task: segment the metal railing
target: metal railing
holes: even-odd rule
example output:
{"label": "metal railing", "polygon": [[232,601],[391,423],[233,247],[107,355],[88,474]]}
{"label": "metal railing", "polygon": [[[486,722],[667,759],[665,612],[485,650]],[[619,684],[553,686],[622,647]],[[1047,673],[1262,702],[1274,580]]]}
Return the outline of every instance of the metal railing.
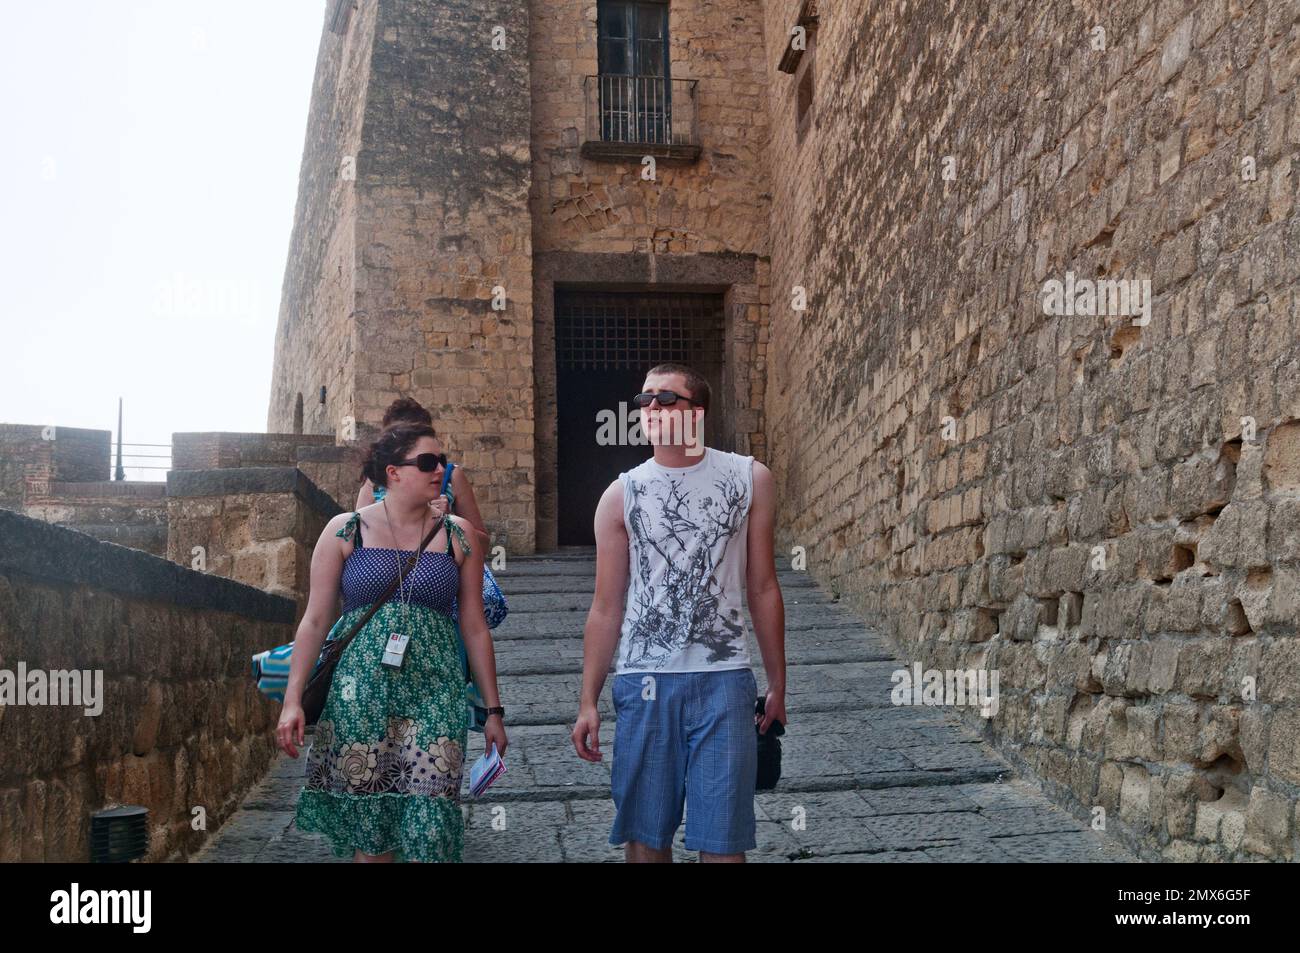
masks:
{"label": "metal railing", "polygon": [[696,114],[696,80],[670,80],[663,77],[601,74],[584,77],[587,141],[671,146],[678,145],[698,145]]}
{"label": "metal railing", "polygon": [[[122,442],[122,469],[127,473],[123,476],[118,476],[116,450],[113,451],[113,469],[114,479],[149,479],[156,480],[165,479],[165,473],[171,469],[172,445]],[[152,473],[133,473],[133,471],[161,471],[162,476],[157,476]],[[150,452],[164,449],[163,453]],[[135,461],[149,461],[142,464]]]}

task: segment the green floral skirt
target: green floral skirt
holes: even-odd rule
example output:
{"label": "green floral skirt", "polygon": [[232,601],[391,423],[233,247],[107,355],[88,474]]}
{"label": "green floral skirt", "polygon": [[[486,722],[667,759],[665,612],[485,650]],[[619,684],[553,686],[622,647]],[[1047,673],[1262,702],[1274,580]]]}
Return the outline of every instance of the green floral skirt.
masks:
{"label": "green floral skirt", "polygon": [[[393,852],[395,861],[460,862],[463,848],[463,819],[460,803],[467,730],[465,685],[452,618],[414,603],[406,609],[386,602],[353,640],[340,659],[306,759],[306,781],[296,808],[296,825],[300,830],[325,834],[335,855],[351,857],[356,849],[371,855]],[[411,636],[401,670],[380,666],[386,640],[394,630]],[[330,639],[344,634],[367,607],[362,606],[342,616],[329,634]]]}

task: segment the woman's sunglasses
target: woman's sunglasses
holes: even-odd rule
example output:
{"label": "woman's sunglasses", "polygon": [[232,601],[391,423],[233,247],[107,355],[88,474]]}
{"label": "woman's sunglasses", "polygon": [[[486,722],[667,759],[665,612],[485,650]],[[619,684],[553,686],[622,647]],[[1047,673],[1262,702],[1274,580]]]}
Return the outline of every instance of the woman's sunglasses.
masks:
{"label": "woman's sunglasses", "polygon": [[693,404],[697,402],[684,395],[680,395],[674,392],[665,390],[655,393],[645,392],[637,394],[633,398],[634,405],[640,408],[644,408],[657,400],[661,406],[669,406],[680,400]]}
{"label": "woman's sunglasses", "polygon": [[422,453],[411,459],[391,464],[398,467],[407,466],[415,466],[422,472],[435,472],[441,464],[444,468],[447,463],[447,458],[445,453],[436,454],[432,453]]}

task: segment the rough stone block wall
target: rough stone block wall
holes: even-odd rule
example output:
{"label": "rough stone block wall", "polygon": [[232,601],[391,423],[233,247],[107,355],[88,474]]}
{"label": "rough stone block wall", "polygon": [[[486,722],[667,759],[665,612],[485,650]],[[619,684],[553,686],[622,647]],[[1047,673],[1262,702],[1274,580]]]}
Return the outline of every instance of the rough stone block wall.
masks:
{"label": "rough stone block wall", "polygon": [[[527,208],[529,181],[529,3],[517,0],[381,0],[378,16],[357,189],[357,420],[377,424],[386,405],[397,395],[410,395],[430,409],[445,449],[470,476],[493,542],[517,553],[534,549],[531,225]],[[496,287],[502,309],[492,307]]]}
{"label": "rough stone block wall", "polygon": [[334,435],[309,435],[286,433],[188,432],[172,434],[172,470],[201,470],[248,467],[295,466],[301,454],[315,448],[335,446]]}
{"label": "rough stone block wall", "polygon": [[[921,0],[907,5],[818,2],[814,120],[802,144],[795,137],[793,81],[773,89],[773,346],[781,354],[766,401],[773,463],[782,492],[780,548],[806,547],[810,569],[886,629],[906,657],[940,669],[997,669],[1001,704],[992,719],[969,718],[1080,815],[1104,807],[1106,824],[1153,859],[1296,859],[1300,781],[1300,644],[1296,631],[1300,525],[1300,373],[1294,291],[1300,267],[1300,215],[1295,211],[1300,9],[1290,0],[1130,0],[1109,4]],[[1044,313],[1047,290],[1073,277],[1149,281],[1153,306],[1146,324],[1112,306],[1070,316]],[[777,63],[799,3],[766,3],[769,68]],[[792,307],[799,287],[808,290],[807,310]]]}
{"label": "rough stone block wall", "polygon": [[22,661],[27,670],[100,670],[103,674],[102,712],[88,716],[80,705],[5,705],[0,712],[0,862],[88,861],[90,813],[125,803],[149,808],[149,861],[187,855],[203,843],[205,832],[193,829],[196,807],[204,810],[208,832],[216,829],[263,773],[275,753],[272,732],[278,707],[259,696],[248,672],[249,655],[292,639],[293,604],[224,579],[189,571],[157,557],[97,541],[78,533],[0,510],[0,668],[14,673]]}
{"label": "rough stone block wall", "polygon": [[100,481],[87,483],[69,482],[49,482],[46,494],[29,493],[23,511],[24,515],[77,530],[98,539],[166,557],[167,519],[166,487],[164,483],[145,481]]}
{"label": "rough stone block wall", "polygon": [[326,523],[340,511],[336,503],[295,468],[245,468],[232,470],[172,471],[168,479],[168,525],[167,558],[178,564],[195,568],[295,600],[301,618],[309,587],[311,553]]}
{"label": "rough stone block wall", "polygon": [[529,53],[533,63],[532,122],[532,203],[536,251],[641,252],[659,254],[726,252],[766,254],[768,202],[764,150],[768,136],[767,93],[768,73],[763,44],[763,19],[760,5],[746,0],[675,0],[670,5],[669,33],[672,80],[697,80],[695,105],[702,154],[697,162],[686,165],[658,164],[655,181],[643,181],[640,161],[607,162],[584,159],[579,152],[588,132],[584,79],[597,73],[597,5],[589,0],[548,0],[534,3]]}
{"label": "rough stone block wall", "polygon": [[97,481],[110,479],[110,432],[77,428],[34,425],[0,424],[0,508],[21,511],[28,495],[41,495],[48,492],[50,481]]}
{"label": "rough stone block wall", "polygon": [[367,446],[379,433],[379,427],[359,423],[354,427],[353,438],[338,444],[333,436],[215,432],[211,433],[178,433],[173,435],[173,470],[203,470],[236,468],[297,467],[319,488],[331,496],[341,508],[351,509],[361,483],[361,470]]}
{"label": "rough stone block wall", "polygon": [[[378,0],[358,0],[342,36],[329,30],[335,3],[325,4],[292,232],[279,313],[267,430],[274,433],[294,433],[296,401],[302,399],[302,432],[312,434],[340,434],[344,428],[344,418],[354,414],[355,380],[355,235],[357,166]],[[326,402],[320,404],[319,389],[326,387]]]}
{"label": "rough stone block wall", "polygon": [[362,480],[361,473],[366,447],[373,437],[359,439],[354,445],[300,448],[297,457],[297,466],[309,480],[333,499],[341,509],[350,511],[354,508]]}
{"label": "rough stone block wall", "polygon": [[[521,553],[534,549],[531,281],[531,225],[526,204],[529,186],[529,4],[524,0],[361,0],[345,38],[323,31],[281,318],[269,428],[289,431],[296,392],[309,385],[308,406],[327,375],[335,375],[320,422],[304,428],[314,433],[342,432],[344,417],[359,425],[378,425],[384,409],[396,396],[412,396],[431,410],[444,445],[471,478],[493,541]],[[341,180],[333,174],[346,154],[355,156],[352,180]]]}
{"label": "rough stone block wall", "polygon": [[[617,161],[584,157],[581,150],[591,128],[586,110],[596,102],[583,85],[598,72],[597,5],[586,0],[533,2],[529,49],[532,66],[532,186],[529,197],[536,259],[534,270],[534,367],[537,406],[536,459],[538,546],[554,547],[561,495],[558,485],[558,432],[553,407],[558,392],[555,349],[554,294],[557,285],[725,290],[727,320],[723,380],[714,389],[713,420],[705,427],[708,442],[765,459],[767,450],[762,415],[768,356],[768,171],[764,152],[768,139],[768,72],[764,54],[762,8],[753,2],[684,0],[670,4],[669,39],[672,80],[696,80],[694,105],[700,158],[684,165],[659,160],[653,180],[643,178],[640,159]],[[674,95],[685,93],[679,82]]]}

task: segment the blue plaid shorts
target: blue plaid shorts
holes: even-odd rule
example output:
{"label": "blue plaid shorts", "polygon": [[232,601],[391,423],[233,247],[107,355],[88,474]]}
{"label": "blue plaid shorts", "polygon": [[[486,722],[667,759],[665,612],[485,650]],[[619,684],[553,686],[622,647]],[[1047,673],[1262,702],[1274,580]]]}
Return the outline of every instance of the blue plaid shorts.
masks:
{"label": "blue plaid shorts", "polygon": [[721,854],[741,853],[756,848],[754,801],[757,766],[757,740],[755,724],[756,680],[750,668],[707,672],[669,673],[631,673],[615,676],[611,688],[616,715],[611,785],[616,814],[609,841],[613,846],[634,840],[655,849],[669,848],[686,811],[685,847],[690,850]]}

